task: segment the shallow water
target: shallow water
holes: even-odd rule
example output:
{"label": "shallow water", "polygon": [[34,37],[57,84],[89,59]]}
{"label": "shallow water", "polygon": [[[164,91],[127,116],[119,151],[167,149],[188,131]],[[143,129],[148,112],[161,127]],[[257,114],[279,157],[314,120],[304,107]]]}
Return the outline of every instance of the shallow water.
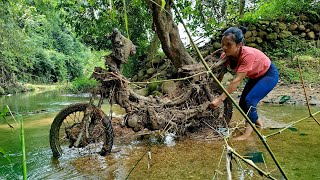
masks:
{"label": "shallow water", "polygon": [[[127,178],[132,179],[213,179],[216,171],[216,179],[226,179],[226,162],[224,150],[225,144],[224,140],[212,140],[185,138],[178,141],[168,137],[161,143],[151,138],[142,140],[136,140],[122,141],[117,138],[113,149],[120,150],[105,157],[94,155],[80,155],[77,151],[69,156],[63,157],[58,160],[52,158],[48,137],[51,122],[59,110],[69,104],[79,102],[88,101],[87,97],[62,96],[51,94],[27,94],[8,97],[0,97],[0,104],[8,104],[13,111],[23,114],[25,128],[28,176],[29,179],[123,179]],[[319,147],[320,127],[312,118],[308,118],[292,128],[274,136],[269,137],[267,141],[289,179],[320,179],[320,156]],[[9,120],[16,128],[12,130],[0,119],[0,145],[9,155],[12,162],[11,164],[4,158],[0,156],[0,179],[22,179],[21,172],[21,157],[18,125]],[[308,109],[303,106],[293,106],[263,105],[259,108],[259,114],[264,120],[265,128],[261,132],[265,135],[275,132],[276,128],[285,127],[288,123],[308,116]],[[269,154],[257,136],[253,135],[249,140],[240,142],[234,141],[229,142],[230,146],[242,156],[250,152],[262,152],[266,163],[257,163],[258,167],[268,172],[270,171],[274,177],[281,179],[281,175]],[[239,161],[239,165],[233,161],[232,166],[234,179],[251,179],[263,179],[257,172],[245,164]],[[242,119],[238,112],[235,112],[232,125]],[[312,107],[313,112],[319,111],[320,107]],[[253,177],[243,175],[253,171]],[[238,170],[240,165],[246,172]],[[120,110],[113,110],[119,113],[124,113]],[[320,119],[320,115],[316,114],[316,118]],[[152,155],[149,162],[147,156]]]}

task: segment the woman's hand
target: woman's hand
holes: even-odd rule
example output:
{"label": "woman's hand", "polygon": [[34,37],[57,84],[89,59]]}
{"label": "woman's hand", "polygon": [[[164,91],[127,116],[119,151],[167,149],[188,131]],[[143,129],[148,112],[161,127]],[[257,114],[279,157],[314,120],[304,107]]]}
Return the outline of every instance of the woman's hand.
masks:
{"label": "woman's hand", "polygon": [[216,98],[209,104],[209,105],[210,108],[214,109],[218,107],[223,103],[224,99],[220,98],[222,97],[220,96]]}

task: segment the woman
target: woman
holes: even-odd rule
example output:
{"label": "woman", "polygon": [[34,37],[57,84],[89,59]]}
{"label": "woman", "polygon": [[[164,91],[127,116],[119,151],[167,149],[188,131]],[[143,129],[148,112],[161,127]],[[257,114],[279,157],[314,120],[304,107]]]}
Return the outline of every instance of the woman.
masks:
{"label": "woman", "polygon": [[[232,80],[227,88],[228,93],[234,92],[245,77],[248,77],[249,79],[244,88],[242,92],[240,100],[239,105],[244,112],[248,113],[248,116],[253,123],[260,127],[264,126],[263,125],[261,119],[258,118],[257,109],[257,105],[261,99],[265,97],[276,85],[278,81],[279,74],[275,66],[265,54],[259,50],[248,46],[244,46],[243,40],[244,38],[243,33],[240,29],[235,27],[231,27],[223,33],[222,42],[222,48],[224,52],[221,56],[222,58],[226,57],[227,59],[225,65],[230,67],[236,74],[235,78]],[[213,100],[209,106],[211,108],[215,108],[221,105],[226,98],[227,97],[225,93],[222,93],[221,95]],[[250,124],[246,123],[246,127],[245,131],[242,135],[235,138],[235,140],[244,140],[249,137],[253,130]]]}

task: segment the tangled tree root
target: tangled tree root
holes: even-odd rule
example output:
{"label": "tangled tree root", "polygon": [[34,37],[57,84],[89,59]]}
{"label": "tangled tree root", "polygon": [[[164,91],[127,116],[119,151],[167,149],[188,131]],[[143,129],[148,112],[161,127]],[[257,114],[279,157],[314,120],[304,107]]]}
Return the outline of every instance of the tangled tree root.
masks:
{"label": "tangled tree root", "polygon": [[[222,92],[216,82],[204,71],[204,67],[200,64],[183,66],[179,71],[177,76],[183,80],[179,82],[175,90],[168,96],[159,97],[147,96],[149,97],[142,96],[134,92],[129,86],[130,82],[119,73],[105,70],[101,68],[96,68],[92,76],[96,79],[102,82],[102,90],[104,95],[109,98],[111,103],[117,103],[127,111],[125,118],[126,125],[133,128],[133,130],[138,131],[147,128],[151,130],[164,130],[177,133],[181,135],[189,131],[207,126],[209,125],[214,128],[227,126],[232,116],[232,105],[230,101],[225,101],[224,107],[213,110],[208,108],[209,103]],[[219,65],[222,63],[212,57],[206,59],[216,63],[209,63],[217,76],[223,70]],[[187,79],[184,77],[192,77]]]}

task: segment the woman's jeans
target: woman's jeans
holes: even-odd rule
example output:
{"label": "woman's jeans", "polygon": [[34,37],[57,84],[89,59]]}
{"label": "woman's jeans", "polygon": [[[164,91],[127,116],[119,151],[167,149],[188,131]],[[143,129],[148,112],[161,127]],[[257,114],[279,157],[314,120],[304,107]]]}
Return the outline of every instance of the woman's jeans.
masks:
{"label": "woman's jeans", "polygon": [[248,116],[252,122],[252,123],[256,123],[258,119],[257,109],[256,107],[260,100],[264,98],[276,85],[278,81],[279,77],[279,74],[277,69],[273,63],[271,63],[271,64],[268,71],[261,77],[256,79],[249,79],[249,80],[246,84],[242,92],[239,104],[243,111],[248,114]]}

